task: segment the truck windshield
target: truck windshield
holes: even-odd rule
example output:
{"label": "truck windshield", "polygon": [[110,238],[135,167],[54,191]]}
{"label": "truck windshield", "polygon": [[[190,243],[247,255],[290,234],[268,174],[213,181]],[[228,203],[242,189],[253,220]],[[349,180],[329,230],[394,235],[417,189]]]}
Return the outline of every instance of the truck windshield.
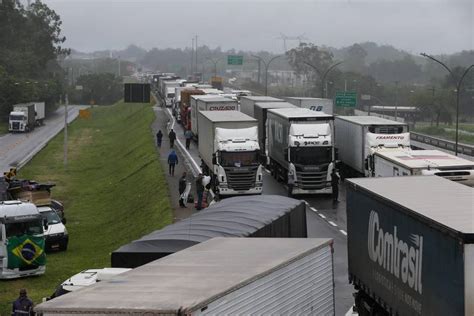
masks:
{"label": "truck windshield", "polygon": [[48,225],[51,225],[60,223],[61,221],[58,215],[55,211],[51,210],[49,211],[41,212],[42,217],[47,220]]}
{"label": "truck windshield", "polygon": [[331,162],[332,147],[292,147],[290,150],[290,158],[291,162],[295,164],[308,165],[317,165]]}
{"label": "truck windshield", "polygon": [[10,115],[10,120],[13,121],[20,121],[24,120],[24,116],[20,115]]}
{"label": "truck windshield", "polygon": [[254,166],[259,164],[258,159],[258,155],[256,151],[250,152],[220,152],[220,165],[224,167],[231,167],[250,166]]}
{"label": "truck windshield", "polygon": [[6,236],[7,238],[15,236],[30,235],[39,235],[43,234],[43,228],[41,220],[32,220],[34,221],[7,223],[6,226]]}

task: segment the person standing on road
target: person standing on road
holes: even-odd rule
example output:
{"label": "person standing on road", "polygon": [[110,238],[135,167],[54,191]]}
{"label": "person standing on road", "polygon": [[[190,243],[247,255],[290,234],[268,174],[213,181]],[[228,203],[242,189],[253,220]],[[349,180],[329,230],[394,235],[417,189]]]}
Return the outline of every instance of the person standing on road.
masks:
{"label": "person standing on road", "polygon": [[187,183],[187,181],[186,176],[187,176],[186,172],[183,172],[182,176],[179,181],[179,196],[180,194],[179,203],[180,207],[186,208],[186,202],[188,202],[184,200],[184,196],[183,195],[186,189]]}
{"label": "person standing on road", "polygon": [[170,148],[174,148],[174,142],[176,139],[176,134],[173,129],[171,129],[168,135],[170,140]]}
{"label": "person standing on road", "polygon": [[161,147],[162,142],[163,134],[161,130],[159,130],[156,135],[157,141],[157,146],[160,147]]}
{"label": "person standing on road", "polygon": [[33,304],[32,300],[27,297],[27,293],[25,289],[21,289],[20,291],[19,298],[13,302],[12,311],[12,315],[14,316],[18,316],[33,315]]}
{"label": "person standing on road", "polygon": [[339,177],[337,173],[335,168],[333,168],[331,175],[331,180],[332,192],[333,202],[338,202],[339,189],[338,184],[339,186]]}
{"label": "person standing on road", "polygon": [[204,190],[203,179],[203,175],[204,174],[200,173],[197,178],[196,181],[196,190],[198,199],[196,207],[197,210],[201,210],[202,208],[202,203]]}
{"label": "person standing on road", "polygon": [[178,157],[175,151],[173,150],[169,153],[168,157],[169,173],[169,175],[174,176],[175,165],[179,164],[178,163]]}
{"label": "person standing on road", "polygon": [[189,150],[192,137],[192,133],[190,129],[187,129],[185,132],[186,145],[186,149]]}

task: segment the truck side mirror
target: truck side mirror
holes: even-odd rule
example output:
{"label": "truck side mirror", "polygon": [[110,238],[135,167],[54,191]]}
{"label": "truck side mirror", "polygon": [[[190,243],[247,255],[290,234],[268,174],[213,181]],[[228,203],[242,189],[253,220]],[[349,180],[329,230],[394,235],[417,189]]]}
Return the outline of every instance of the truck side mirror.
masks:
{"label": "truck side mirror", "polygon": [[284,151],[285,160],[288,161],[289,161],[288,154],[288,148],[285,148]]}
{"label": "truck side mirror", "polygon": [[336,148],[334,149],[335,157],[334,159],[336,160],[340,160],[337,158],[339,158],[338,155],[339,157],[339,152],[338,148]]}
{"label": "truck side mirror", "polygon": [[61,223],[62,221],[62,224],[66,225],[67,221],[66,218],[62,218]]}
{"label": "truck side mirror", "polygon": [[213,154],[212,157],[212,162],[215,166],[217,163],[217,161],[216,154]]}
{"label": "truck side mirror", "polygon": [[43,227],[45,231],[48,230],[48,223],[47,219],[43,219]]}
{"label": "truck side mirror", "polygon": [[369,166],[369,160],[368,162],[369,158],[365,158],[364,165],[365,170],[368,170]]}

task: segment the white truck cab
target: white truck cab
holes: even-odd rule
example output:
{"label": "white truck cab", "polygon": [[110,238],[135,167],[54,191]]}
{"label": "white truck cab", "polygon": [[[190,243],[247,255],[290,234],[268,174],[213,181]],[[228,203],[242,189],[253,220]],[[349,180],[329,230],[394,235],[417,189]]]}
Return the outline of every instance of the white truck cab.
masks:
{"label": "white truck cab", "polygon": [[45,242],[46,246],[46,251],[67,250],[68,242],[68,232],[65,226],[65,219],[61,219],[57,212],[48,206],[39,206],[38,209],[42,217],[47,223],[47,227],[44,231]]}

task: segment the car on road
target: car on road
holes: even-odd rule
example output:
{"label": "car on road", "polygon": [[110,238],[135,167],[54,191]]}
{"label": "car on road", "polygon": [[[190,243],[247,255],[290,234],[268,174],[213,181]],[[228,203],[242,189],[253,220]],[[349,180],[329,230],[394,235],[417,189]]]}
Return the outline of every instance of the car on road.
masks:
{"label": "car on road", "polygon": [[49,206],[41,206],[37,208],[43,219],[47,224],[44,229],[45,243],[45,250],[48,252],[54,251],[67,250],[69,237],[67,229],[65,225],[66,221],[65,218],[61,219],[57,212]]}

